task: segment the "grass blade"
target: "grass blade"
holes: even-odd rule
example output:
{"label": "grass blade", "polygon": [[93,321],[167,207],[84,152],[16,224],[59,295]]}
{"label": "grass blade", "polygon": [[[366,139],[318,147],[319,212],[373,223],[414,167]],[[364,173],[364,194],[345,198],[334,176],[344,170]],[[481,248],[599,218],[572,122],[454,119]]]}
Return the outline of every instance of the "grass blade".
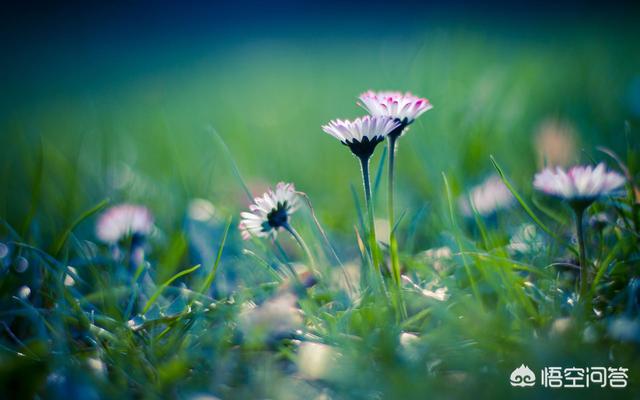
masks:
{"label": "grass blade", "polygon": [[386,145],[384,146],[381,157],[376,173],[373,187],[373,191],[372,196],[374,200],[376,198],[376,194],[378,190],[383,172],[384,164],[387,157],[386,156],[387,150],[388,150]]}
{"label": "grass blade", "polygon": [[32,220],[36,213],[40,199],[41,194],[44,169],[44,151],[41,136],[38,144],[35,169],[35,174],[33,180],[31,197],[29,205],[29,210],[23,224],[21,231],[21,236],[26,238]]}
{"label": "grass blade", "polygon": [[476,281],[471,271],[467,258],[464,253],[465,251],[463,247],[455,217],[453,206],[452,197],[448,180],[445,173],[442,171],[442,175],[445,187],[449,213],[456,243],[462,259],[466,274],[469,280],[472,291],[477,302],[483,311],[484,309],[482,299],[479,292]]}
{"label": "grass blade", "polygon": [[254,197],[241,175],[240,171],[228,147],[225,142],[217,131],[212,126],[209,129],[215,138],[219,141],[222,148],[225,154],[229,160],[234,174],[248,198],[251,203],[254,199]]}
{"label": "grass blade", "polygon": [[593,280],[591,287],[591,295],[592,297],[595,293],[597,286],[601,279],[604,275],[609,265],[613,260],[623,244],[623,242],[617,242],[613,248],[605,258],[601,261],[600,266]]}
{"label": "grass blade", "polygon": [[100,211],[109,204],[110,200],[108,198],[103,200],[91,208],[82,213],[63,233],[59,238],[54,247],[53,255],[57,256],[68,239],[69,236],[76,227],[78,225],[83,221],[88,218]]}
{"label": "grass blade", "polygon": [[502,181],[509,190],[513,195],[524,210],[533,221],[544,231],[549,235],[560,242],[565,243],[570,250],[575,254],[577,254],[577,250],[557,235],[540,220],[529,206],[511,184],[508,180],[503,170],[499,165],[493,156],[491,154],[490,159],[494,167],[497,171]]}
{"label": "grass blade", "polygon": [[232,219],[230,215],[227,219],[227,223],[223,234],[221,242],[219,246],[215,262],[211,270],[207,276],[200,289],[199,292],[203,294],[209,289],[215,278],[216,273],[222,256],[223,251],[230,227],[232,223]]}
{"label": "grass blade", "polygon": [[195,266],[177,273],[170,278],[160,286],[147,302],[142,310],[142,314],[145,314],[150,308],[157,300],[162,293],[172,282],[181,277],[189,274],[195,271],[202,266],[199,264]]}

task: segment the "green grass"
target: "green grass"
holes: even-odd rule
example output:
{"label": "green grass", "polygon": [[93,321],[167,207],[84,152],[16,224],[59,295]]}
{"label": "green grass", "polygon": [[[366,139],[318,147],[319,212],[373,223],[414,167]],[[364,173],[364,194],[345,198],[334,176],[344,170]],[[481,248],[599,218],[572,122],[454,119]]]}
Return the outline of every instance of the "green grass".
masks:
{"label": "green grass", "polygon": [[[322,41],[311,50],[295,40],[240,45],[183,61],[179,67],[154,69],[144,78],[114,81],[110,89],[73,87],[59,94],[41,93],[4,111],[0,165],[0,240],[10,252],[0,259],[0,392],[18,397],[191,398],[207,392],[221,398],[468,398],[470,392],[479,397],[604,396],[610,393],[594,390],[513,389],[507,384],[511,370],[523,363],[536,371],[549,366],[622,366],[630,369],[629,388],[613,392],[623,397],[640,396],[638,330],[639,207],[631,196],[597,202],[587,213],[607,212],[613,222],[600,229],[587,228],[588,257],[593,263],[591,288],[598,314],[587,313],[572,299],[578,275],[567,265],[576,264],[571,215],[564,205],[534,193],[530,183],[537,168],[533,136],[543,121],[553,118],[571,122],[580,141],[572,162],[606,161],[612,169],[620,166],[595,146],[605,146],[617,153],[638,185],[638,119],[629,102],[631,83],[640,66],[638,46],[621,33],[568,30],[548,41],[458,30],[426,30],[423,36],[377,43],[356,38]],[[365,114],[355,105],[356,95],[369,88],[410,90],[431,100],[435,108],[423,115],[399,141],[396,203],[402,272],[416,284],[402,286],[407,318],[399,318],[388,297],[365,278],[351,273],[368,269],[358,161],[319,128],[331,118],[350,118]],[[313,251],[319,272],[315,286],[304,288],[291,273],[308,259],[284,231],[275,245],[266,240],[241,241],[236,225],[248,201],[243,181],[255,195],[279,181],[293,182],[311,201],[294,215],[292,223]],[[157,231],[147,240],[146,263],[137,271],[94,238],[95,215],[105,207],[104,198],[112,205],[125,201],[148,205],[156,218]],[[497,168],[519,197],[514,206],[491,217],[461,215],[456,199]],[[331,346],[330,367],[315,376],[305,375],[298,347],[307,341]],[[543,245],[529,254],[514,254],[506,251],[511,237],[523,223],[535,223]],[[384,151],[380,145],[371,167],[377,217],[386,219],[385,174],[376,171]],[[250,305],[264,308],[289,293],[296,295],[295,309],[258,321]],[[187,206],[192,198],[207,198],[216,208],[212,219],[200,222],[188,217]],[[452,257],[438,260],[425,256],[425,249],[449,246]],[[422,295],[419,289],[448,288],[445,302]],[[627,321],[637,326],[623,337],[614,327]],[[399,343],[402,332],[418,336],[410,345]],[[278,321],[283,331],[275,333],[270,321]],[[25,285],[31,290],[25,298],[17,293]],[[70,275],[76,284],[64,285]]]}

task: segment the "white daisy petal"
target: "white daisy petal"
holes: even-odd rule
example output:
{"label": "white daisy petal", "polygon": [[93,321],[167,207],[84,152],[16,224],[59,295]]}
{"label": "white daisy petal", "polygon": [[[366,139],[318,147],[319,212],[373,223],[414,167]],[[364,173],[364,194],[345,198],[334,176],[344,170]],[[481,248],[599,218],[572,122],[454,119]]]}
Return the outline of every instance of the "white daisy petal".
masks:
{"label": "white daisy petal", "polygon": [[240,212],[241,220],[238,226],[241,232],[243,239],[248,240],[253,236],[258,237],[275,237],[278,229],[284,226],[288,221],[291,215],[299,206],[299,200],[293,184],[280,182],[276,186],[275,190],[269,190],[260,197],[256,197],[253,204],[249,206],[250,212]]}
{"label": "white daisy petal", "polygon": [[96,225],[96,236],[103,242],[113,244],[130,235],[140,235],[145,236],[152,232],[153,226],[153,217],[150,211],[146,207],[132,204],[120,204],[110,208],[100,215]]}
{"label": "white daisy petal", "polygon": [[602,163],[593,168],[592,166],[575,166],[566,171],[558,167],[554,170],[547,168],[535,175],[533,184],[536,189],[545,193],[551,195],[572,201],[593,201],[600,197],[609,195],[622,186],[625,182],[625,178],[616,172],[611,171],[607,171],[605,165]]}
{"label": "white daisy petal", "polygon": [[335,137],[343,142],[361,141],[366,138],[372,140],[378,137],[383,138],[400,124],[387,117],[376,117],[366,116],[352,121],[338,119],[330,121],[327,125],[323,125],[322,128],[325,132]]}
{"label": "white daisy petal", "polygon": [[483,183],[472,188],[468,195],[460,198],[459,203],[464,214],[468,216],[473,216],[473,211],[470,206],[471,206],[481,215],[485,216],[490,215],[499,210],[508,208],[514,203],[515,199],[510,191],[502,181],[498,175],[490,175]]}
{"label": "white daisy petal", "polygon": [[321,127],[325,132],[336,138],[349,147],[356,156],[367,158],[371,156],[377,144],[381,142],[387,135],[400,126],[400,123],[387,116],[365,116],[352,121],[336,119]]}
{"label": "white daisy petal", "polygon": [[366,110],[371,116],[385,116],[400,121],[404,124],[408,125],[425,112],[433,108],[428,100],[424,98],[420,98],[408,92],[404,93],[398,92],[386,92],[388,91],[379,92],[367,91],[359,96],[359,100],[357,104]]}

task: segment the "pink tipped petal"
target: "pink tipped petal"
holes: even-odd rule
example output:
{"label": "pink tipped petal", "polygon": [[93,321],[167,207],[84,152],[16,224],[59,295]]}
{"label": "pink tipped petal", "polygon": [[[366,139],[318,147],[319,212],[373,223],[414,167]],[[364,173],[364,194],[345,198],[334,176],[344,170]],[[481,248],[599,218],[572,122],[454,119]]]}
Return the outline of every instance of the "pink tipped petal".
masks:
{"label": "pink tipped petal", "polygon": [[153,217],[150,211],[146,207],[132,204],[121,204],[112,207],[105,211],[99,218],[96,227],[96,235],[102,242],[109,243],[116,243],[127,236],[136,234],[145,236],[151,233],[153,226]]}
{"label": "pink tipped petal", "polygon": [[413,95],[409,92],[404,93],[398,92],[379,92],[367,91],[360,96],[358,104],[373,116],[384,116],[403,121],[409,124],[426,111],[432,108],[428,100]]}
{"label": "pink tipped petal", "polygon": [[290,216],[299,206],[298,196],[292,183],[279,182],[274,189],[269,190],[261,196],[254,199],[254,203],[249,206],[249,212],[240,212],[241,220],[238,227],[244,240],[248,240],[252,237],[275,237],[278,229],[282,226],[280,221],[276,223],[268,217],[273,213],[284,213],[284,219],[287,220]]}
{"label": "pink tipped petal", "polygon": [[352,121],[346,120],[332,120],[327,125],[323,125],[322,128],[325,132],[343,142],[353,142],[354,140],[360,142],[366,138],[370,140],[377,138],[383,138],[394,129],[398,127],[398,123],[387,117],[379,117],[365,116]]}
{"label": "pink tipped petal", "polygon": [[594,168],[591,166],[576,166],[571,168],[567,171],[558,167],[554,170],[547,168],[535,175],[533,184],[536,189],[550,195],[570,200],[587,200],[592,201],[600,197],[610,195],[617,189],[625,183],[625,178],[616,172],[607,171],[605,165],[601,163]]}

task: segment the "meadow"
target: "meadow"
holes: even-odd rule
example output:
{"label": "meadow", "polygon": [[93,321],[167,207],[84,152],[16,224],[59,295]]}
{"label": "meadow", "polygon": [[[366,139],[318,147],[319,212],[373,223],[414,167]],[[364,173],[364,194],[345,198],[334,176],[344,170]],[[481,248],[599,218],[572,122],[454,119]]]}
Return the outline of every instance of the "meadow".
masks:
{"label": "meadow", "polygon": [[[639,171],[640,167],[640,51],[632,39],[638,28],[570,26],[540,31],[455,27],[415,29],[389,36],[355,32],[289,37],[285,35],[188,46],[179,41],[121,51],[109,46],[80,55],[60,45],[58,57],[44,58],[44,70],[22,70],[23,79],[8,83],[1,102],[0,183],[0,394],[7,398],[177,398],[181,399],[250,398],[305,399],[380,398],[463,398],[614,397],[640,397]],[[359,163],[348,150],[320,128],[334,118],[351,119],[367,114],[356,102],[360,94],[369,90],[405,90],[428,99],[434,108],[420,116],[398,141],[395,189],[395,223],[390,228],[387,199],[388,141],[378,145],[371,161],[372,198],[381,269],[375,270]],[[616,195],[602,196],[587,209],[584,220],[586,260],[580,260],[574,216],[568,203],[534,189],[534,176],[546,165],[594,165],[601,162],[627,179]],[[282,228],[275,238],[242,239],[238,224],[252,200],[280,182],[294,183],[300,205],[289,221],[309,249],[304,249]],[[627,367],[629,383],[623,388],[585,388],[511,387],[511,372],[522,364],[537,372],[546,367]],[[97,227],[110,207],[132,203],[148,209],[152,225],[144,234],[126,234],[114,241],[101,240]],[[397,235],[400,281],[393,278],[389,232]],[[589,272],[587,293],[579,296],[580,270],[585,261]],[[474,196],[489,178],[495,185]],[[494,200],[498,190],[506,200]]]}

